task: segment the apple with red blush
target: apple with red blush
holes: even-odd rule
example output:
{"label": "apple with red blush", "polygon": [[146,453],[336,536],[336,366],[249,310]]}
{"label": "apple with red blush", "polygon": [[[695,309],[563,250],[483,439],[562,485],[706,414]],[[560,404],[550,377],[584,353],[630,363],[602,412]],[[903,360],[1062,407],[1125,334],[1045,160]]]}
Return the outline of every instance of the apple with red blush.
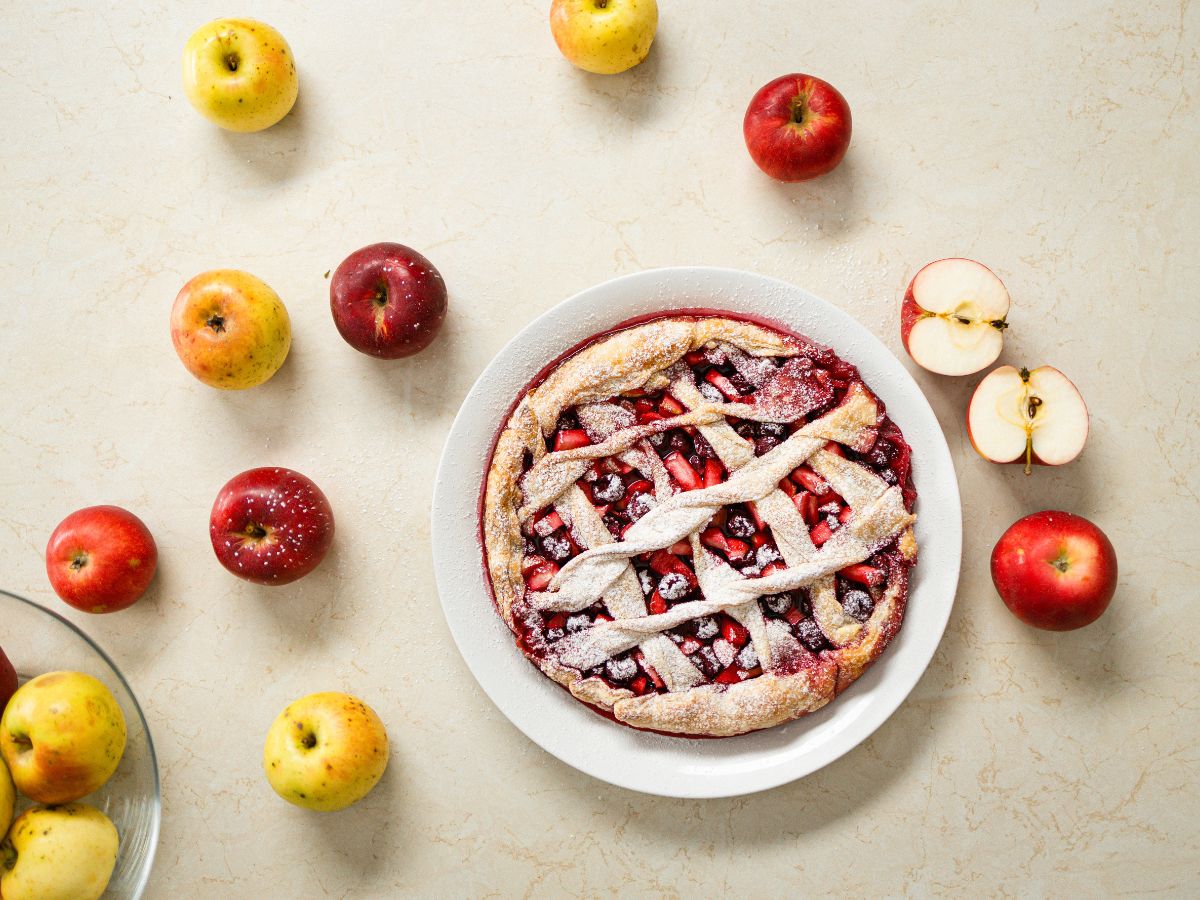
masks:
{"label": "apple with red blush", "polygon": [[67,516],[52,533],[45,552],[46,569],[51,585],[60,598],[73,607],[87,613],[109,613],[128,608],[144,594],[155,573],[157,562],[157,548],[150,531],[136,515],[118,506],[102,505],[81,509]]}
{"label": "apple with red blush", "polygon": [[333,513],[326,496],[313,481],[296,471],[279,467],[263,467],[249,470],[234,477],[220,491],[214,503],[210,518],[210,537],[215,554],[223,566],[238,577],[263,585],[283,585],[294,581],[313,571],[324,558],[332,542],[334,531]]}
{"label": "apple with red blush", "polygon": [[337,267],[330,284],[330,305],[335,324],[342,337],[354,348],[368,355],[383,359],[395,359],[410,356],[427,347],[437,335],[445,317],[448,303],[445,282],[436,267],[424,256],[412,248],[396,243],[376,243],[354,252]]}
{"label": "apple with red blush", "polygon": [[780,77],[763,86],[752,98],[745,115],[743,125],[744,138],[751,157],[763,172],[775,179],[787,182],[805,181],[830,172],[841,162],[849,146],[852,126],[850,109],[843,95],[828,82],[810,75],[796,73]]}
{"label": "apple with red blush", "polygon": [[994,547],[991,558],[991,571],[994,584],[1003,602],[1022,621],[1039,628],[1057,631],[1073,630],[1089,624],[1099,618],[1107,609],[1116,589],[1118,574],[1117,558],[1111,542],[1098,527],[1083,517],[1060,511],[1041,511],[1020,519],[1005,532]]}

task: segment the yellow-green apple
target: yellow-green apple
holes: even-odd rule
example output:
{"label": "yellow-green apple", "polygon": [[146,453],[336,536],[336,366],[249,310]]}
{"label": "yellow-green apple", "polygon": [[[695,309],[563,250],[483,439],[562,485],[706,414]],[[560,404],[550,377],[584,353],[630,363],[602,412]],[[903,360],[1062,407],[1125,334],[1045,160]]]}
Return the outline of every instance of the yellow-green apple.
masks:
{"label": "yellow-green apple", "polygon": [[0,834],[6,833],[11,822],[15,807],[15,787],[12,781],[11,776],[4,761],[0,757]]}
{"label": "yellow-green apple", "polygon": [[246,272],[234,270],[213,270],[198,275],[185,284],[177,296],[171,312],[171,337],[177,353],[188,371],[205,384],[224,389],[246,389],[265,382],[280,368],[288,354],[291,343],[290,319],[281,299],[266,283]]}
{"label": "yellow-green apple", "polygon": [[843,95],[827,81],[805,74],[794,73],[777,78],[760,88],[751,100],[744,117],[743,132],[746,145],[751,157],[763,172],[779,181],[794,182],[809,180],[833,170],[842,160],[850,143],[852,125],[850,109]]}
{"label": "yellow-green apple", "polygon": [[333,540],[334,518],[328,499],[317,485],[301,473],[281,467],[262,467],[243,472],[226,483],[217,496],[210,515],[210,539],[217,558],[226,569],[244,579],[264,585],[285,585],[308,574],[323,560]]}
{"label": "yellow-green apple", "polygon": [[58,806],[30,808],[18,817],[0,848],[0,895],[5,900],[97,900],[104,894],[115,867],[119,846],[119,837],[116,827],[101,811],[87,804],[72,803]]}
{"label": "yellow-green apple", "polygon": [[293,108],[298,92],[298,79],[292,51],[281,34],[269,25],[250,19],[225,18],[213,21],[199,28],[186,43],[183,55],[183,81],[186,94],[193,107],[208,119],[225,129],[241,132],[258,132],[279,122]]}
{"label": "yellow-green apple", "polygon": [[18,688],[18,678],[15,668],[2,648],[0,648],[0,713],[1,715],[8,701]]}
{"label": "yellow-green apple", "polygon": [[430,261],[417,251],[397,243],[377,243],[354,252],[339,265],[330,283],[330,305],[335,324],[342,337],[354,348],[366,354],[385,359],[407,357],[425,348],[436,336],[447,311],[447,293],[443,277]]}
{"label": "yellow-green apple", "polygon": [[927,370],[943,375],[966,375],[979,371],[995,361],[1003,348],[1003,334],[1010,305],[1010,297],[1003,283],[989,268],[975,261],[962,258],[947,258],[932,262],[923,267],[910,282],[901,306],[901,338],[906,349],[915,362]]}
{"label": "yellow-green apple", "polygon": [[1073,383],[1056,368],[1044,366],[1031,370],[1006,365],[999,367],[987,375],[976,388],[969,405],[967,416],[968,435],[974,448],[983,458],[996,463],[1024,463],[1026,474],[1031,474],[1033,464],[1052,466],[1062,465],[1076,458],[1083,449],[1089,433],[1088,411],[1081,395]]}
{"label": "yellow-green apple", "polygon": [[359,801],[371,791],[383,775],[389,756],[389,744],[384,726],[374,711],[359,699],[339,692],[322,692],[308,695],[290,704],[273,723],[266,738],[263,763],[268,782],[278,795],[297,806],[318,811],[333,811],[343,809]]}
{"label": "yellow-green apple", "polygon": [[554,0],[550,12],[550,24],[554,39],[564,57],[579,68],[598,74],[616,74],[627,70],[643,61],[649,53],[658,25],[658,10],[656,0]]}
{"label": "yellow-green apple", "polygon": [[142,521],[132,513],[119,507],[106,505],[84,508],[69,515],[56,527],[49,540],[45,556],[47,573],[54,591],[69,605],[88,613],[107,613],[127,608],[143,595],[156,571],[157,551],[153,537]]}
{"label": "yellow-green apple", "polygon": [[1117,558],[1112,544],[1098,527],[1083,517],[1060,511],[1042,511],[1022,518],[1007,530],[994,547],[991,558],[991,573],[996,588],[1005,605],[1021,620],[1038,628],[1060,631],[1076,629],[1095,621],[1107,608],[1115,592],[1118,576]]}
{"label": "yellow-green apple", "polygon": [[0,721],[0,752],[19,791],[39,803],[60,804],[80,799],[104,785],[115,771],[123,755],[126,739],[126,723],[118,703],[108,688],[94,677],[81,672],[57,671],[37,676],[20,687],[9,702]]}

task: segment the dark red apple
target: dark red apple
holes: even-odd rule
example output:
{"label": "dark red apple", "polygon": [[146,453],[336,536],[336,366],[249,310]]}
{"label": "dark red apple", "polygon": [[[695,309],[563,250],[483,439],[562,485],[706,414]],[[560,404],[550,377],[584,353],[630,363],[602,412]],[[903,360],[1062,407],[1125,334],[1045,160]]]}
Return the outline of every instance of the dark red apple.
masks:
{"label": "dark red apple", "polygon": [[334,534],[333,514],[327,498],[314,482],[298,472],[281,467],[265,467],[248,470],[234,477],[219,492],[210,515],[210,538],[218,560],[233,574],[258,584],[281,585],[295,581],[315,569],[327,553]]}
{"label": "dark red apple", "polygon": [[60,598],[73,607],[88,613],[109,613],[127,608],[142,596],[154,576],[157,562],[157,549],[152,536],[142,521],[129,511],[115,506],[102,505],[81,509],[67,516],[52,533],[45,553],[46,569],[51,585]]}
{"label": "dark red apple", "polygon": [[427,347],[437,335],[447,310],[447,292],[443,278],[430,261],[417,251],[397,243],[377,243],[354,252],[337,267],[330,284],[330,305],[336,327],[344,339],[357,350],[377,358],[392,359],[410,356]]}
{"label": "dark red apple", "polygon": [[1111,543],[1098,527],[1080,516],[1058,511],[1043,511],[1021,518],[1002,535],[991,555],[991,571],[995,586],[1005,604],[1022,621],[1039,628],[1060,631],[1076,629],[1095,621],[1107,608],[1114,594],[1118,576],[1117,558]]}
{"label": "dark red apple", "polygon": [[2,714],[8,701],[18,688],[18,678],[14,667],[2,648],[0,648],[0,714]]}
{"label": "dark red apple", "polygon": [[794,182],[811,179],[833,170],[845,155],[851,139],[851,113],[846,100],[836,88],[819,78],[799,73],[779,77],[760,89],[751,100],[744,119],[743,128],[747,147],[756,164],[768,175],[781,181]]}

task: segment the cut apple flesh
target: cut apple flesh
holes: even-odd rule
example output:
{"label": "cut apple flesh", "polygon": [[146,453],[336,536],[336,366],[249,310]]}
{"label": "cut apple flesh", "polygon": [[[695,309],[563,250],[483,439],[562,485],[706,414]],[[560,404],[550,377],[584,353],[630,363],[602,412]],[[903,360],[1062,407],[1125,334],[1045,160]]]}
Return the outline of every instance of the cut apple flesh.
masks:
{"label": "cut apple flesh", "polygon": [[1088,411],[1082,397],[1071,381],[1056,368],[1045,366],[1031,371],[1003,365],[985,377],[974,393],[968,411],[968,430],[973,446],[984,458],[997,463],[1024,461],[1027,475],[1033,464],[1061,465],[1071,461],[1082,451],[1089,431]]}
{"label": "cut apple flesh", "polygon": [[984,265],[968,259],[952,258],[932,262],[919,271],[910,285],[905,300],[907,309],[901,314],[911,322],[904,339],[909,353],[918,364],[938,374],[963,375],[979,371],[994,362],[1001,352],[1010,298],[1001,280]]}

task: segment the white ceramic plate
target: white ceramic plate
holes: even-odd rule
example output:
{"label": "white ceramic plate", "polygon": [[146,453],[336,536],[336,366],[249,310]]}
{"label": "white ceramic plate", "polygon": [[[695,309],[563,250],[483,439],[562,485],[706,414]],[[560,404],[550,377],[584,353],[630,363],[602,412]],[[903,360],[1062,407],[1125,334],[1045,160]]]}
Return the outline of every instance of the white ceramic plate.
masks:
{"label": "white ceramic plate", "polygon": [[[851,750],[875,731],[909,694],[925,670],[941,638],[953,604],[959,573],[962,533],[960,500],[950,452],[934,413],[911,376],[878,339],[848,315],[799,287],[752,273],[714,268],[669,268],[625,276],[590,288],[551,309],[518,334],[492,361],[467,396],[452,427],[437,474],[432,511],[432,543],[439,594],[450,630],[469,668],[499,709],[534,742],[566,763],[597,778],[633,790],[665,796],[696,798],[731,796],[767,789],[806,776]],[[485,582],[477,513],[487,456],[502,415],[541,368],[575,344],[628,319],[654,312],[684,308],[720,309],[767,317],[829,346],[859,368],[865,381],[880,397],[912,447],[918,497],[916,535],[920,547],[903,628],[877,662],[844,693],[822,711],[789,724],[743,736],[714,740],[675,738],[641,732],[607,720],[574,699],[524,658],[495,610]]]}

